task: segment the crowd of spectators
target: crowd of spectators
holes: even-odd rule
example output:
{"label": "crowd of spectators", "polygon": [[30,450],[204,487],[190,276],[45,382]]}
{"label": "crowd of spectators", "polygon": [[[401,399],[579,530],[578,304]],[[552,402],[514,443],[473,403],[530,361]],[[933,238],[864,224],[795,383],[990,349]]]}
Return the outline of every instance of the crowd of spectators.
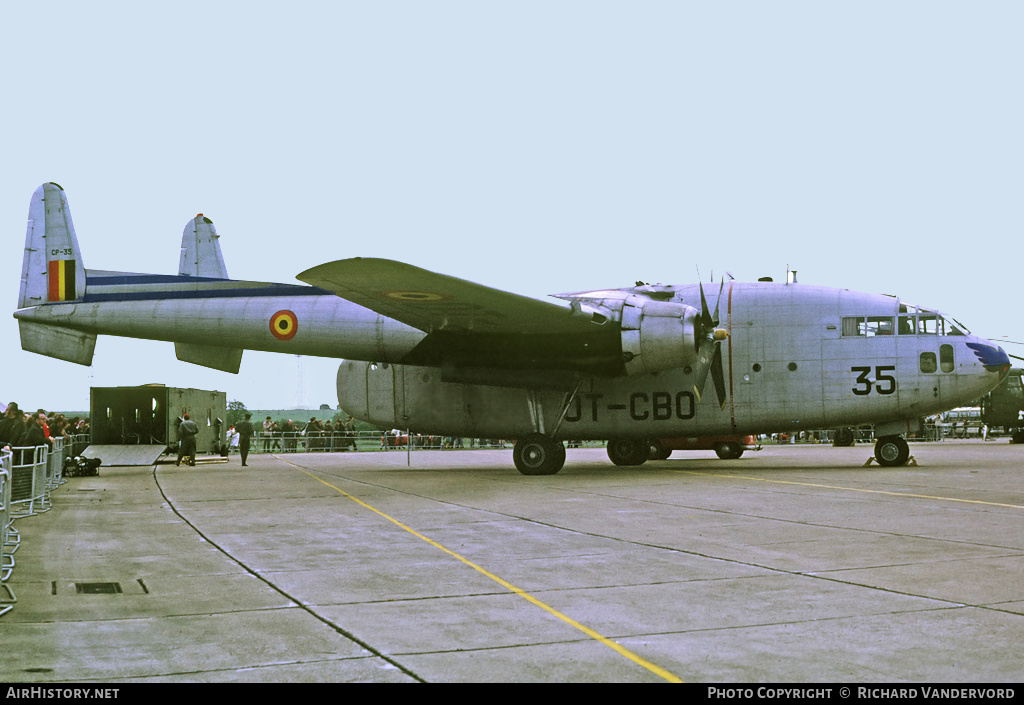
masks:
{"label": "crowd of spectators", "polygon": [[16,447],[33,447],[43,445],[52,446],[54,438],[68,438],[75,435],[90,433],[88,420],[76,416],[69,419],[60,413],[48,414],[43,408],[31,413],[22,411],[14,401],[4,407],[2,420],[0,420],[0,449],[6,450]]}
{"label": "crowd of spectators", "polygon": [[[293,453],[301,442],[304,450],[355,450],[356,435],[353,417],[335,419],[333,423],[327,419],[319,420],[313,416],[308,423],[294,421],[289,419],[276,422],[268,415],[261,425],[254,424],[258,433],[257,441],[262,441],[262,450],[266,452],[281,450]],[[227,432],[229,446],[233,452],[238,450],[239,437],[236,427],[232,425]]]}

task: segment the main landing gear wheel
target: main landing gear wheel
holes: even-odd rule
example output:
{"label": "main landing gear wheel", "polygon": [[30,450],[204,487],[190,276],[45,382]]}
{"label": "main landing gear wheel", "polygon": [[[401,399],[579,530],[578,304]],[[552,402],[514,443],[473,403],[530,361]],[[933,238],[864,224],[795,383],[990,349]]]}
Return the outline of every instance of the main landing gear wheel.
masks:
{"label": "main landing gear wheel", "polygon": [[855,434],[853,429],[848,427],[835,429],[833,445],[837,447],[847,447],[855,445]]}
{"label": "main landing gear wheel", "polygon": [[554,475],[564,466],[566,455],[565,446],[560,442],[538,433],[531,433],[517,440],[513,449],[513,459],[516,467],[523,475]]}
{"label": "main landing gear wheel", "polygon": [[649,447],[648,460],[664,460],[669,458],[672,453],[672,449],[663,447],[660,442],[656,440],[653,440],[648,443]]}
{"label": "main landing gear wheel", "polygon": [[907,463],[910,455],[909,446],[906,440],[899,436],[888,436],[880,438],[876,441],[874,455],[876,460],[880,465],[890,467],[904,466]]}
{"label": "main landing gear wheel", "polygon": [[715,444],[714,449],[719,458],[725,460],[734,459],[738,459],[743,455],[744,451],[743,447],[740,444],[730,441]]}
{"label": "main landing gear wheel", "polygon": [[620,466],[638,466],[642,464],[648,459],[650,451],[650,445],[646,440],[620,438],[608,440],[607,451],[609,457],[614,464]]}

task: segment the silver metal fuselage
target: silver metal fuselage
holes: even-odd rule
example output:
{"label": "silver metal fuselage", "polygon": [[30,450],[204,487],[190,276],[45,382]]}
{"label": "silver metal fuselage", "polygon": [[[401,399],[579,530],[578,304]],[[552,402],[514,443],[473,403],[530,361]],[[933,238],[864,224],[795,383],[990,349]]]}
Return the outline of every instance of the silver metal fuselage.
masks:
{"label": "silver metal fuselage", "polygon": [[[426,335],[422,332],[314,287],[197,277],[89,271],[84,299],[78,302],[46,304],[16,311],[14,315],[20,320],[92,333],[202,345],[327,357],[390,361],[400,359]],[[292,311],[298,324],[290,337],[275,335],[271,325],[274,315],[283,311]]]}
{"label": "silver metal fuselage", "polygon": [[[624,377],[603,377],[570,372],[540,389],[523,370],[482,369],[457,371],[401,364],[429,334],[314,287],[194,277],[88,271],[85,297],[73,303],[50,303],[17,310],[17,319],[61,329],[231,349],[247,349],[345,359],[338,372],[338,399],[345,412],[379,425],[447,435],[512,438],[537,431],[560,438],[673,437],[827,428],[869,423],[897,428],[905,422],[973,401],[997,385],[1002,375],[976,348],[998,350],[996,345],[973,336],[898,331],[900,303],[896,298],[800,284],[730,283],[723,289],[721,326],[729,332],[721,346],[728,395],[721,407],[710,391],[698,398],[693,370],[686,366],[652,374]],[[867,335],[844,329],[844,319],[889,317],[895,325],[885,334]],[[696,285],[675,287],[670,300],[700,307],[700,290]],[[581,300],[594,304],[627,296],[633,289],[580,295]],[[275,331],[274,322],[284,314],[293,323]],[[460,373],[472,373],[476,382],[456,381]],[[941,356],[943,365],[930,365]]]}
{"label": "silver metal fuselage", "polygon": [[[339,401],[348,412],[386,426],[436,433],[482,437],[514,437],[537,430],[564,439],[705,436],[832,428],[870,423],[886,434],[914,431],[917,419],[978,398],[998,384],[1005,371],[986,366],[969,343],[1005,357],[997,345],[971,335],[897,334],[900,304],[896,298],[831,288],[766,282],[725,285],[722,324],[730,334],[722,346],[728,398],[720,407],[710,389],[701,398],[694,392],[694,371],[685,367],[649,375],[607,379],[586,377],[560,420],[567,394],[560,390],[546,392],[446,382],[438,369],[345,362],[338,373]],[[888,335],[843,335],[843,318],[890,318],[895,325]],[[699,306],[700,292],[696,285],[677,287],[672,300]],[[951,363],[927,372],[943,352]]]}

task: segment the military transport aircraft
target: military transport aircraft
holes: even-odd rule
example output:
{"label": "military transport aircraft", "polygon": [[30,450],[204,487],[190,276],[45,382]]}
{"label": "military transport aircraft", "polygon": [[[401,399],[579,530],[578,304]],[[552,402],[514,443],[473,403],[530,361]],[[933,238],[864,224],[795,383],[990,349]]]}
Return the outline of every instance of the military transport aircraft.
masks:
{"label": "military transport aircraft", "polygon": [[[1010,434],[1013,443],[1024,443],[1024,420],[1021,413],[1024,409],[1024,369],[1012,368],[1002,383],[981,399],[981,421],[990,427],[1002,427],[1004,431]],[[1019,359],[1015,355],[1009,356]]]}
{"label": "military transport aircraft", "polygon": [[[787,282],[721,283],[716,287],[648,285],[556,295],[569,305],[532,299],[389,260],[357,258],[322,264],[298,275],[309,286],[229,280],[212,221],[200,214],[185,225],[178,275],[141,274],[85,269],[63,189],[52,182],[38,188],[31,200],[17,319],[24,349],[85,365],[91,364],[97,334],[174,341],[178,360],[237,373],[243,349],[343,358],[336,381],[341,408],[373,424],[428,434],[516,439],[513,458],[518,470],[531,476],[558,473],[565,461],[564,439],[607,440],[610,459],[619,465],[638,465],[647,459],[652,440],[685,437],[727,436],[875,424],[877,462],[889,466],[905,464],[910,450],[902,435],[920,430],[922,417],[976,400],[1001,382],[1011,366],[1005,351],[944,315],[891,297]],[[708,375],[715,393],[704,393]]]}

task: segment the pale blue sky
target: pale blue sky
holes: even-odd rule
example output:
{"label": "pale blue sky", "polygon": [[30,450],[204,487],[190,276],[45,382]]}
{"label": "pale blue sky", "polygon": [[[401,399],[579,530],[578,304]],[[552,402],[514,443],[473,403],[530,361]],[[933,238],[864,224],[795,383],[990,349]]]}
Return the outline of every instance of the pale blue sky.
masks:
{"label": "pale blue sky", "polygon": [[[0,69],[3,137],[0,155],[0,223],[7,243],[0,261],[1,295],[15,309],[29,196],[40,183],[53,180],[65,187],[87,268],[174,274],[185,221],[202,211],[216,223],[231,277],[286,282],[310,266],[350,256],[384,256],[525,295],[632,285],[635,280],[681,284],[729,270],[740,281],[797,269],[801,282],[885,293],[944,310],[984,337],[1024,340],[1020,309],[1024,123],[1024,4],[1017,2],[391,2],[179,2],[171,4],[100,2],[0,3]],[[237,377],[175,361],[173,344],[100,337],[92,369],[20,351],[16,320],[0,316],[1,398],[29,408],[87,408],[89,387],[157,383],[223,390],[252,408],[286,407],[296,402],[297,361],[292,357],[247,351]],[[306,403],[336,405],[335,362],[304,358]]]}

